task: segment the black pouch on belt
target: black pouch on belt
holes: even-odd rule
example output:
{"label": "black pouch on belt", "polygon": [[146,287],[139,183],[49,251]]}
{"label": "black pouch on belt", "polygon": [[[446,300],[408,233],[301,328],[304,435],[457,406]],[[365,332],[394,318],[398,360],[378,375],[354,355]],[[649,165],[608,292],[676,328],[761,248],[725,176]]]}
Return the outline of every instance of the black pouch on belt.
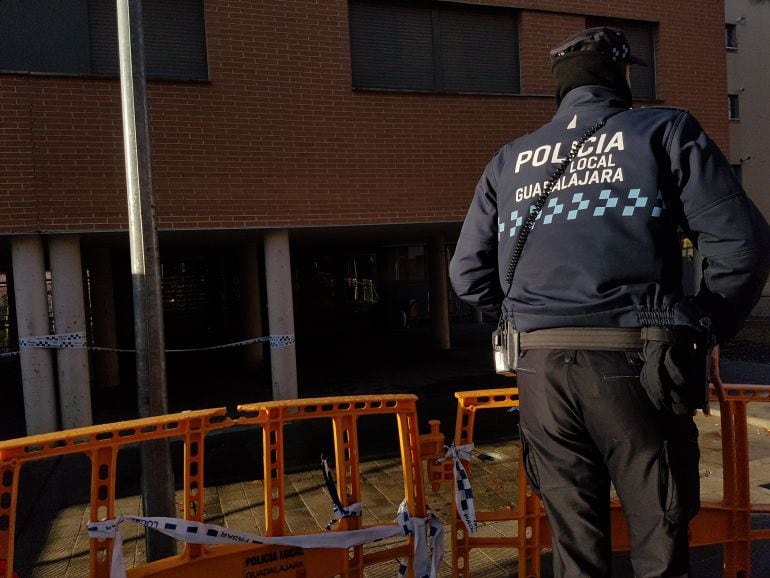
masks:
{"label": "black pouch on belt", "polygon": [[678,415],[690,415],[695,409],[704,408],[708,400],[708,387],[711,339],[709,330],[699,331],[686,327],[667,328],[663,327],[644,327],[642,331],[643,349],[642,354],[644,362],[640,376],[641,383],[656,408]]}

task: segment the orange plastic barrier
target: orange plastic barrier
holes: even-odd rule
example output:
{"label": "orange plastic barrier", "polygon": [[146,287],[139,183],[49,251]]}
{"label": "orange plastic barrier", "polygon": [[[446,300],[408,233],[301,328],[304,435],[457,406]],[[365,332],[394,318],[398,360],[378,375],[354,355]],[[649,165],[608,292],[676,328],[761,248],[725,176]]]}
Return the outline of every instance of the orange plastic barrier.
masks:
{"label": "orange plastic barrier", "polygon": [[[184,510],[189,519],[200,519],[203,509],[203,477],[202,457],[203,439],[208,432],[229,427],[232,422],[226,417],[224,408],[197,411],[75,429],[0,442],[0,557],[7,560],[6,578],[11,578],[10,572],[13,567],[17,501],[19,489],[19,474],[24,464],[35,460],[73,454],[85,454],[91,461],[91,480],[90,509],[99,520],[115,517],[115,470],[119,448],[131,444],[169,438],[182,438],[185,449],[185,489]],[[110,541],[100,542],[93,540],[90,545],[90,576],[94,578],[108,578],[112,545]]]}
{"label": "orange plastic barrier", "polygon": [[[7,559],[7,569],[1,576],[11,578],[14,558],[14,539],[20,468],[27,462],[69,454],[86,454],[91,462],[91,516],[94,521],[114,518],[119,512],[115,511],[115,473],[118,451],[130,444],[168,438],[180,439],[184,446],[183,519],[204,522],[204,443],[207,433],[240,425],[258,425],[262,431],[264,471],[265,536],[284,536],[286,515],[284,459],[284,426],[298,420],[325,418],[332,420],[338,493],[345,506],[361,499],[357,421],[363,415],[392,414],[397,421],[403,474],[404,497],[412,517],[425,518],[426,510],[420,455],[421,447],[435,455],[444,442],[435,425],[431,434],[421,437],[418,430],[415,395],[341,397],[292,400],[239,406],[237,419],[227,418],[224,408],[190,412],[84,428],[0,442],[0,559]],[[402,543],[386,550],[364,552],[363,546],[348,548],[301,548],[259,544],[206,546],[187,543],[179,555],[127,570],[128,577],[205,578],[224,576],[299,578],[362,577],[365,566],[399,557],[409,561],[407,576],[415,578],[411,563],[413,552],[412,539],[404,537]],[[112,553],[112,539],[91,539],[89,577],[108,578]],[[337,531],[362,528],[361,516],[340,519]]]}
{"label": "orange plastic barrier", "polygon": [[[452,480],[452,461],[436,464],[434,458],[442,456],[444,439],[435,420],[428,435],[419,435],[416,414],[416,396],[410,395],[341,397],[283,401],[239,406],[237,419],[228,418],[223,408],[190,412],[79,429],[0,442],[0,559],[7,563],[0,577],[12,578],[20,470],[27,462],[72,454],[85,454],[91,461],[90,506],[93,520],[113,519],[115,512],[117,455],[125,446],[167,438],[179,439],[184,446],[183,489],[183,515],[186,520],[204,522],[204,441],[208,434],[242,424],[260,427],[263,445],[265,536],[286,536],[286,480],[284,468],[284,428],[295,421],[320,418],[332,420],[337,490],[344,504],[361,501],[361,477],[357,421],[363,416],[393,414],[398,426],[404,496],[413,517],[426,517],[421,460],[428,459],[428,472],[434,488]],[[129,577],[197,578],[225,576],[296,578],[362,577],[366,566],[399,557],[410,561],[414,552],[410,538],[388,549],[366,551],[363,547],[314,549],[250,544],[208,546],[186,544],[180,555],[127,570]],[[724,576],[750,577],[752,542],[770,539],[770,530],[751,529],[751,514],[770,514],[770,506],[750,502],[747,404],[770,401],[770,387],[732,385],[726,387],[720,401],[724,472],[723,500],[704,503],[691,528],[693,546],[721,544],[724,549]],[[516,521],[516,535],[491,537],[469,534],[455,510],[452,517],[452,576],[471,578],[470,553],[473,548],[518,548],[519,577],[538,578],[541,574],[540,552],[550,545],[550,531],[539,499],[523,483],[518,485],[517,510],[476,511],[478,522]],[[513,388],[455,393],[458,403],[454,443],[458,446],[472,443],[476,411],[518,406],[518,391]],[[112,546],[111,539],[91,540],[89,577],[108,578]],[[628,549],[628,536],[620,504],[613,503],[613,549]],[[363,523],[359,516],[341,519],[337,530],[360,529]],[[519,459],[519,480],[526,478]],[[465,465],[472,478],[471,464]]]}
{"label": "orange plastic barrier", "polygon": [[[717,502],[703,501],[700,512],[691,525],[691,547],[722,544],[724,551],[724,577],[751,577],[751,546],[754,541],[770,540],[770,529],[751,529],[751,514],[770,514],[770,505],[751,503],[750,490],[747,414],[747,404],[755,402],[770,402],[770,386],[729,385],[724,387],[724,399],[718,399],[712,388],[712,401],[719,401],[723,442],[722,449],[724,469],[723,499]],[[475,511],[479,523],[512,520],[517,522],[516,536],[486,537],[470,534],[453,507],[451,543],[453,578],[471,578],[470,551],[474,548],[518,548],[519,577],[539,578],[541,574],[540,552],[551,545],[551,534],[541,502],[531,491],[526,483],[519,483],[517,509],[508,511]],[[458,446],[472,443],[476,413],[481,410],[519,405],[517,388],[459,392],[455,394],[458,401],[454,444]],[[612,507],[613,549],[617,551],[629,550],[627,525],[619,501],[613,500]],[[451,463],[429,465],[429,475],[435,491],[438,484],[452,479]],[[526,481],[523,459],[519,459],[519,481]],[[466,463],[472,482],[471,465]]]}
{"label": "orange plastic barrier", "polygon": [[[420,456],[421,445],[416,414],[416,395],[395,395],[388,397],[370,396],[301,400],[239,406],[239,423],[262,425],[265,462],[265,488],[266,536],[283,535],[285,523],[283,449],[282,430],[287,423],[302,419],[328,418],[332,420],[335,446],[336,482],[340,497],[347,505],[361,500],[357,422],[362,415],[395,414],[398,423],[405,499],[412,516],[425,517],[426,511]],[[363,554],[363,545],[346,550],[327,550],[320,560],[312,563],[322,572],[315,572],[306,564],[307,572],[300,576],[332,577],[339,574],[346,577],[363,577],[364,566],[400,557],[411,557],[413,545],[411,538],[405,546]],[[340,519],[340,530],[360,529],[362,522],[360,516]],[[410,578],[414,577],[413,570],[408,568]]]}

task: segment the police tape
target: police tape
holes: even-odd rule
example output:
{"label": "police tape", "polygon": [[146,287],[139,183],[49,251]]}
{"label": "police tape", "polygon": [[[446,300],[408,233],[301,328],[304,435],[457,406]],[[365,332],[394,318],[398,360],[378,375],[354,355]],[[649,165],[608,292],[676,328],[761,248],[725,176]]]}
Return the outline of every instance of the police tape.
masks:
{"label": "police tape", "polygon": [[322,468],[322,472],[329,496],[333,503],[333,512],[331,520],[327,524],[325,529],[329,530],[341,519],[356,516],[360,516],[362,512],[362,505],[358,502],[352,504],[346,507],[342,505],[332,473],[327,460],[322,454],[321,456]]}
{"label": "police tape", "polygon": [[89,539],[112,539],[113,543],[110,578],[126,578],[125,562],[123,558],[120,526],[127,521],[132,521],[147,528],[153,529],[178,540],[193,544],[212,545],[237,544],[260,544],[308,548],[349,548],[399,535],[414,536],[414,549],[413,566],[417,578],[435,578],[438,566],[443,556],[443,525],[429,510],[428,518],[413,518],[409,516],[406,501],[402,501],[394,524],[376,526],[355,530],[268,537],[226,528],[219,525],[168,517],[150,517],[123,515],[111,520],[88,523]]}
{"label": "police tape", "polygon": [[[86,336],[85,332],[75,332],[71,333],[56,334],[41,336],[35,336],[19,337],[18,342],[20,348],[54,348],[58,349],[75,348],[87,348]],[[19,355],[20,351],[14,351],[0,354],[0,357],[10,357]]]}
{"label": "police tape", "polygon": [[82,348],[86,347],[86,336],[85,332],[76,332],[72,333],[55,334],[42,336],[35,336],[19,337],[19,347],[25,347],[50,348]]}
{"label": "police tape", "polygon": [[455,502],[457,511],[465,525],[471,533],[476,532],[478,528],[475,511],[472,488],[467,472],[462,462],[465,461],[470,461],[474,444],[468,444],[457,446],[453,444],[447,448],[446,456],[435,460],[439,463],[451,458],[453,461],[453,469],[455,484]]}
{"label": "police tape", "polygon": [[[396,520],[402,527],[404,535],[413,535],[415,540],[413,564],[416,578],[434,578],[443,555],[443,527],[428,507],[428,519],[410,518],[405,500],[400,505]],[[363,505],[357,502],[347,506],[343,506],[339,497],[336,483],[326,458],[321,455],[322,472],[329,496],[333,504],[333,517],[325,528],[328,530],[341,519],[361,515]],[[397,578],[405,577],[408,567],[404,560],[399,560],[400,565]]]}
{"label": "police tape", "polygon": [[[83,331],[77,333],[55,334],[51,335],[19,337],[19,348],[43,348],[50,349],[73,348],[82,348],[93,351],[100,351],[124,353],[136,353],[136,349],[128,349],[93,346],[87,346],[86,335]],[[269,342],[270,348],[280,348],[295,344],[296,338],[294,334],[286,335],[272,335],[248,339],[230,343],[196,348],[180,349],[166,349],[165,353],[174,353],[197,352],[219,350],[241,347],[253,344]],[[0,354],[0,358],[20,355],[18,350]]]}
{"label": "police tape", "polygon": [[[439,567],[444,554],[443,535],[444,531],[441,523],[433,513],[431,509],[427,508],[427,518],[410,518],[406,508],[406,504],[404,500],[399,507],[396,522],[402,525],[404,535],[411,535],[414,539],[413,561],[414,577],[419,578],[436,578]],[[397,578],[404,578],[407,574],[408,566],[405,561],[401,558]]]}

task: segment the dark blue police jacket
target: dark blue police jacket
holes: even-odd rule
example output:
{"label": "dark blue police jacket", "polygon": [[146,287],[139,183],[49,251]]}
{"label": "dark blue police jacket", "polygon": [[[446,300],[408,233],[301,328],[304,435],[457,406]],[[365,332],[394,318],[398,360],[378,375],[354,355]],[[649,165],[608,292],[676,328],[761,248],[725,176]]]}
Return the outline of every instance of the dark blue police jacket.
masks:
{"label": "dark blue police jacket", "polygon": [[[727,161],[693,116],[681,109],[654,107],[627,109],[611,90],[600,86],[582,86],[567,93],[551,123],[502,147],[489,162],[478,184],[450,266],[450,278],[455,291],[465,301],[488,312],[501,312],[522,331],[559,327],[699,326],[704,315],[713,319],[717,336],[722,339],[734,334],[760,296],[770,268],[770,232],[766,221],[744,192]],[[607,123],[588,140],[555,184],[526,242],[510,289],[505,278],[518,236],[531,207],[572,146],[590,126],[605,118]],[[680,237],[681,232],[690,237],[704,259],[701,286],[696,297],[683,297]]]}

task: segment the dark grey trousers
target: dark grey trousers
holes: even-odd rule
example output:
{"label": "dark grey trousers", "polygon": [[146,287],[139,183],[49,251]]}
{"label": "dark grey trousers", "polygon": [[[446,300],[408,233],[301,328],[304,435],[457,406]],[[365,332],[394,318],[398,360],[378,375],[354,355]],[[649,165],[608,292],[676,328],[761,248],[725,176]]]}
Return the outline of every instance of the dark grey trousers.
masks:
{"label": "dark grey trousers", "polygon": [[698,433],[692,417],[666,416],[657,411],[647,397],[639,381],[641,362],[638,353],[572,350],[531,350],[523,353],[517,374],[520,399],[521,430],[525,465],[530,484],[544,502],[554,541],[554,573],[557,578],[608,578],[612,575],[611,560],[609,490],[612,481],[621,500],[630,531],[631,561],[637,578],[689,577],[688,524],[699,508]]}

